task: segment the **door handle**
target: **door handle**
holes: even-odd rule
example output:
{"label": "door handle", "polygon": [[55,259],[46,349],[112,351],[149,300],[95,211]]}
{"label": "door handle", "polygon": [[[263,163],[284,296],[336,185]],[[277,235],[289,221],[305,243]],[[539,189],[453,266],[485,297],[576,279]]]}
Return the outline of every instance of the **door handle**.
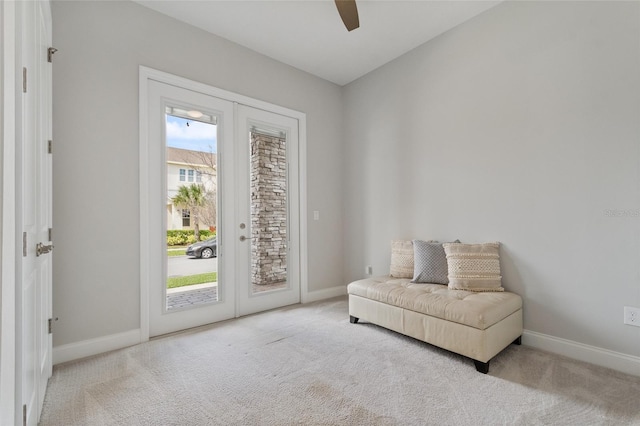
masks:
{"label": "door handle", "polygon": [[54,247],[52,244],[48,245],[44,245],[43,243],[38,243],[36,246],[36,256],[38,257],[41,255],[51,252]]}
{"label": "door handle", "polygon": [[245,235],[243,235],[239,237],[240,241],[244,242],[246,240],[251,240],[252,238],[244,236]]}

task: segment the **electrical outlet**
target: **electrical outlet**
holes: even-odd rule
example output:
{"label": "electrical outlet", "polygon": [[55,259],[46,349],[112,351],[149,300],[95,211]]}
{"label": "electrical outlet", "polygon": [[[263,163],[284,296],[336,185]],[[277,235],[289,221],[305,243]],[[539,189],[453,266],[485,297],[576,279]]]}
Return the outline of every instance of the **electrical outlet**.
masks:
{"label": "electrical outlet", "polygon": [[369,265],[364,269],[366,269],[365,273],[368,275],[372,275],[372,267],[373,266]]}
{"label": "electrical outlet", "polygon": [[624,324],[626,324],[640,327],[640,308],[629,307],[625,306],[624,309]]}

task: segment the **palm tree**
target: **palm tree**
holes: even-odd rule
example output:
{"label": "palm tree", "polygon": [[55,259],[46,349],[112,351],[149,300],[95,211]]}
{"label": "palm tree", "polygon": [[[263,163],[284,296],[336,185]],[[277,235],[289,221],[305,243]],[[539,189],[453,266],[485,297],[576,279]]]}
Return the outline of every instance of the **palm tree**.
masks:
{"label": "palm tree", "polygon": [[173,204],[182,209],[188,209],[194,224],[194,234],[196,241],[200,241],[199,226],[200,213],[201,208],[205,206],[206,200],[204,186],[194,183],[188,186],[184,185],[179,186],[177,194],[172,199]]}

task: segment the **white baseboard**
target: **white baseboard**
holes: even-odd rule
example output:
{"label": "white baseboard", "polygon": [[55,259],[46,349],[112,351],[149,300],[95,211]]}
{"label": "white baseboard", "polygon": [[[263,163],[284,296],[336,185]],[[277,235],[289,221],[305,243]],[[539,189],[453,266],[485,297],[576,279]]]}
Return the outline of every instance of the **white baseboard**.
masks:
{"label": "white baseboard", "polygon": [[59,346],[53,348],[53,363],[54,365],[87,357],[114,350],[119,349],[137,344],[141,342],[141,333],[140,329],[136,329],[125,332],[101,337]]}
{"label": "white baseboard", "polygon": [[302,303],[309,303],[317,301],[331,298],[336,297],[347,294],[346,286],[338,286],[310,292],[302,296]]}
{"label": "white baseboard", "polygon": [[640,357],[625,354],[560,338],[536,332],[524,330],[522,344],[532,347],[578,360],[605,367],[625,373],[640,376]]}
{"label": "white baseboard", "polygon": [[[141,343],[141,329],[136,329],[125,332],[68,344],[59,346],[53,348],[53,364],[55,365],[91,356]],[[346,286],[338,286],[310,292],[303,296],[302,303],[308,303],[340,296],[346,294]]]}

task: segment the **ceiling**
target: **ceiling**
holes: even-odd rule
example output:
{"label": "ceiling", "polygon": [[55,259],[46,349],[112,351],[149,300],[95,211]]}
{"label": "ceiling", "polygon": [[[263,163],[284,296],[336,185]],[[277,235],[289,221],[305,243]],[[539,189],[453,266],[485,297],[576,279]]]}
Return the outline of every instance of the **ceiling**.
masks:
{"label": "ceiling", "polygon": [[478,0],[471,1],[449,0],[442,1],[420,0],[357,0],[361,27],[351,32],[346,31],[332,0],[301,1],[263,0],[255,1],[237,0],[233,1],[203,0],[133,0],[142,5],[227,39],[279,61],[340,85],[345,85],[465,21],[498,4],[499,0],[490,1]]}

